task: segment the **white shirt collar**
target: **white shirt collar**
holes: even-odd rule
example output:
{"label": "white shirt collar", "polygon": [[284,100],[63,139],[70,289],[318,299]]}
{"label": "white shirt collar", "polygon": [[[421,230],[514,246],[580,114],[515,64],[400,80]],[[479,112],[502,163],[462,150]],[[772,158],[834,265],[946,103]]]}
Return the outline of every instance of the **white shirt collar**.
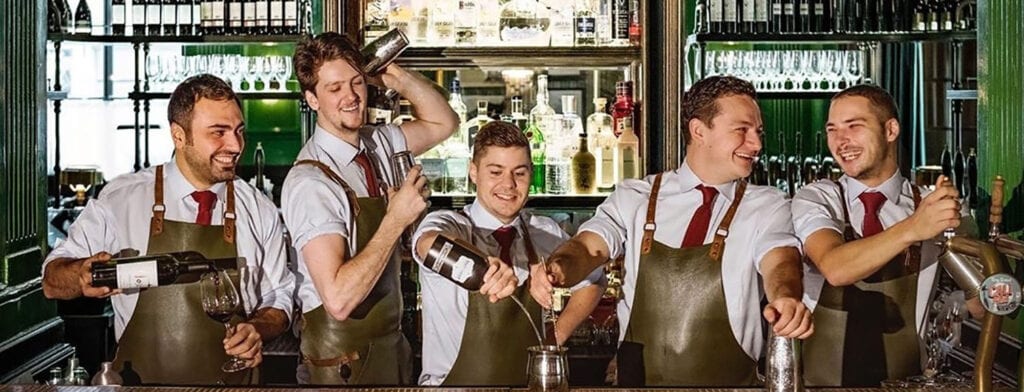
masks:
{"label": "white shirt collar", "polygon": [[734,199],[737,184],[737,180],[718,185],[711,185],[703,183],[700,178],[696,175],[688,165],[687,161],[685,160],[674,172],[676,176],[667,176],[663,181],[663,188],[667,185],[675,188],[676,193],[683,193],[696,190],[697,185],[711,186],[717,189],[719,194],[723,196],[730,202]]}
{"label": "white shirt collar", "polygon": [[505,226],[509,226],[513,228],[518,232],[519,226],[520,228],[521,213],[511,222],[507,225],[502,223],[499,219],[495,217],[480,203],[476,201],[465,207],[466,212],[472,220],[475,227],[489,231],[493,231]]}
{"label": "white shirt collar", "polygon": [[[187,202],[196,203],[191,196],[192,193],[198,190],[185,178],[177,164],[177,161],[173,156],[170,161],[164,164],[164,194],[165,199],[174,200],[186,199]],[[217,194],[218,202],[223,203],[226,199],[226,186],[225,182],[219,182],[212,185],[208,190]]]}
{"label": "white shirt collar", "polygon": [[347,165],[352,162],[357,154],[366,148],[361,138],[359,138],[359,145],[355,146],[330,133],[321,127],[317,126],[312,137],[313,143],[325,152],[329,156],[337,162]]}
{"label": "white shirt collar", "polygon": [[840,179],[846,191],[846,197],[848,205],[852,205],[855,202],[860,204],[859,196],[865,192],[878,192],[883,194],[890,203],[898,203],[902,192],[902,187],[904,179],[897,169],[892,176],[877,187],[869,187],[858,180],[849,176],[843,175]]}

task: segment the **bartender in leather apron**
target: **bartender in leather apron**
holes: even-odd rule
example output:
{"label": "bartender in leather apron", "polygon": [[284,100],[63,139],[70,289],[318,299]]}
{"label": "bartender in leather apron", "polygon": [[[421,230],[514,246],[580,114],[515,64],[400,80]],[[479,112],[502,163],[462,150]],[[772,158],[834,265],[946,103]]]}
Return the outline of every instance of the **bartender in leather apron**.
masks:
{"label": "bartender in leather apron", "polygon": [[[544,273],[542,259],[569,237],[551,218],[521,211],[526,204],[532,171],[528,139],[520,129],[509,122],[495,121],[482,126],[475,137],[469,175],[476,187],[476,200],[459,211],[442,210],[426,215],[414,236],[417,251],[416,258],[421,264],[438,235],[442,234],[471,243],[490,256],[491,269],[479,291],[471,293],[425,266],[419,270],[423,302],[423,372],[419,378],[419,384],[430,386],[525,386],[527,382],[528,347],[539,344],[534,327],[543,333],[541,307],[551,307],[552,289]],[[553,328],[545,337],[549,344],[563,344],[577,326],[590,315],[603,294],[605,283],[603,269],[598,268],[573,289],[573,293]],[[514,301],[501,299],[512,294],[530,311],[533,323]],[[531,278],[531,271],[539,274],[537,279]],[[498,281],[507,276],[508,281]]]}
{"label": "bartender in leather apron", "polygon": [[837,181],[821,181],[805,186],[796,193],[792,206],[795,229],[813,266],[809,266],[805,279],[807,302],[813,306],[817,333],[803,345],[806,384],[816,386],[878,387],[883,380],[898,380],[921,373],[921,332],[936,280],[939,249],[934,238],[946,229],[959,227],[961,215],[957,192],[943,176],[936,184],[936,190],[928,194],[899,173],[897,152],[900,130],[895,103],[887,91],[875,86],[861,85],[846,89],[832,97],[826,128],[829,149],[845,174]]}
{"label": "bartender in leather apron", "polygon": [[418,119],[398,125],[365,126],[368,76],[362,73],[364,60],[351,40],[332,31],[298,43],[293,59],[297,76],[307,104],[318,113],[315,132],[300,152],[296,163],[283,184],[282,211],[296,251],[301,282],[298,295],[302,310],[300,383],[327,385],[403,385],[411,382],[411,349],[400,328],[403,307],[399,283],[400,257],[394,251],[403,231],[419,217],[426,207],[429,193],[419,165],[412,168],[406,178],[395,178],[391,155],[408,150],[417,156],[447,138],[458,125],[457,117],[431,82],[392,63],[381,76],[384,86],[395,89],[415,106]]}
{"label": "bartender in leather apron", "polygon": [[[736,78],[715,76],[698,81],[684,97],[686,157],[680,168],[638,180],[624,180],[597,210],[595,217],[583,224],[576,236],[552,254],[550,277],[556,285],[571,285],[608,259],[625,254],[623,293],[617,312],[623,325],[617,357],[619,386],[741,387],[758,385],[757,362],[765,343],[762,320],[769,322],[778,335],[804,339],[813,332],[810,312],[802,305],[801,266],[797,240],[792,231],[788,201],[782,192],[771,187],[748,185],[743,179],[751,173],[753,161],[761,150],[762,121],[752,84]],[[769,304],[762,309],[759,304],[764,296]]]}
{"label": "bartender in leather apron", "polygon": [[[172,93],[168,109],[175,152],[171,162],[117,178],[108,184],[99,198],[91,202],[72,227],[70,238],[49,254],[44,269],[44,291],[49,298],[111,297],[118,343],[114,364],[127,384],[228,385],[248,384],[257,381],[250,370],[227,373],[220,368],[232,355],[245,361],[248,368],[255,368],[262,360],[262,342],[280,335],[288,326],[295,277],[288,271],[282,225],[273,202],[235,175],[235,168],[244,144],[244,124],[239,102],[227,83],[211,75],[199,75],[185,80]],[[243,257],[247,273],[240,276],[238,268],[227,271],[234,284],[241,289],[243,305],[227,333],[223,324],[208,317],[201,306],[198,276],[180,276],[176,284],[140,289],[114,290],[91,286],[90,265],[104,262],[121,249],[143,249],[148,255],[193,250],[208,258]]]}

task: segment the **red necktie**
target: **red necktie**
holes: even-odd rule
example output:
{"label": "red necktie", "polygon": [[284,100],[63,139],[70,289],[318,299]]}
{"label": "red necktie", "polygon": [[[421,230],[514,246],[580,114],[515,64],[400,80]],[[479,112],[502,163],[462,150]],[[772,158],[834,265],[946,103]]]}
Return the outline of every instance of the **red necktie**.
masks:
{"label": "red necktie", "polygon": [[499,244],[500,258],[503,262],[512,267],[511,247],[513,239],[515,238],[516,232],[514,228],[509,226],[505,226],[495,230],[492,234]]}
{"label": "red necktie", "polygon": [[191,195],[194,200],[199,203],[199,209],[195,223],[203,226],[207,226],[211,224],[212,213],[214,205],[217,200],[217,195],[211,191],[194,191]]}
{"label": "red necktie", "polygon": [[862,227],[862,237],[868,237],[883,231],[883,228],[878,215],[878,211],[887,199],[884,194],[877,192],[864,192],[858,197],[864,205],[864,215]]}
{"label": "red necktie", "polygon": [[707,187],[703,185],[699,185],[695,188],[702,192],[703,196],[703,203],[695,212],[688,227],[683,240],[682,247],[693,247],[703,245],[710,222],[712,208],[714,200],[717,194],[717,189],[713,187]]}
{"label": "red necktie", "polygon": [[371,197],[378,197],[381,195],[374,169],[369,160],[365,150],[361,150],[355,157],[354,160],[358,165],[362,167],[366,180],[368,191],[368,195]]}

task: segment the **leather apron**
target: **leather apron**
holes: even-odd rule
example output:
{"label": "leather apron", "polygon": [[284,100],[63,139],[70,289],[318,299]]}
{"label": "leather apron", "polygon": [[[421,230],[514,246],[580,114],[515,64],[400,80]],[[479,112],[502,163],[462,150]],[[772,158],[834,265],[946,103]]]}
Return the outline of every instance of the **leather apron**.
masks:
{"label": "leather apron", "polygon": [[[534,325],[530,327],[530,321],[514,301],[505,299],[492,304],[487,297],[477,292],[470,292],[465,328],[456,360],[441,385],[446,386],[523,386],[527,384],[528,347],[539,344],[533,328],[541,331],[542,314],[540,306],[529,293],[529,278],[511,294],[521,301],[533,319]],[[529,234],[525,219],[521,217],[522,227],[519,231],[523,238],[530,266],[539,261]],[[474,226],[472,243],[481,243],[480,235]]]}
{"label": "leather apron", "polygon": [[657,174],[649,200],[641,247],[635,294],[628,326],[617,355],[619,387],[670,386],[693,387],[703,386],[734,387],[758,385],[757,362],[744,351],[733,335],[723,288],[721,259],[730,225],[746,189],[746,181],[738,182],[733,201],[716,231],[712,244],[677,249],[654,240],[656,207],[662,174]]}
{"label": "leather apron", "polygon": [[[806,385],[811,386],[878,387],[886,379],[901,379],[921,373],[920,352],[920,339],[918,335],[915,315],[921,254],[921,244],[915,244],[870,276],[852,285],[837,287],[824,283],[817,306],[814,311],[815,333],[805,341],[803,348]],[[845,192],[839,184],[844,216],[844,237],[847,242],[859,239],[850,222]],[[915,185],[913,191],[915,210],[920,202],[920,193]]]}
{"label": "leather apron", "polygon": [[[122,374],[126,384],[191,385],[211,385],[218,384],[235,385],[251,383],[251,370],[229,373],[221,372],[221,367],[229,358],[223,347],[225,329],[223,324],[210,318],[202,308],[199,276],[182,275],[173,285],[153,287],[141,290],[133,314],[120,338],[113,367]],[[163,165],[155,168],[155,190],[147,254],[156,254],[189,250],[198,252],[209,258],[236,257],[235,233],[234,194],[233,181],[227,181],[227,197],[223,226],[207,226],[164,219]],[[237,269],[228,272],[234,284],[239,288]],[[242,306],[236,319],[241,319]]]}
{"label": "leather apron", "polygon": [[[346,320],[338,321],[328,314],[322,305],[304,314],[300,351],[310,374],[310,383],[316,385],[404,385],[410,383],[412,375],[411,348],[401,331],[402,301],[399,282],[400,260],[396,257],[390,257],[388,264],[375,285],[362,303],[355,308]],[[354,217],[355,249],[350,249],[347,253],[351,258],[363,249],[379,227],[387,208],[387,200],[383,197],[356,197],[354,192],[341,177],[323,163],[315,160],[301,160],[294,165],[314,165],[345,190]]]}

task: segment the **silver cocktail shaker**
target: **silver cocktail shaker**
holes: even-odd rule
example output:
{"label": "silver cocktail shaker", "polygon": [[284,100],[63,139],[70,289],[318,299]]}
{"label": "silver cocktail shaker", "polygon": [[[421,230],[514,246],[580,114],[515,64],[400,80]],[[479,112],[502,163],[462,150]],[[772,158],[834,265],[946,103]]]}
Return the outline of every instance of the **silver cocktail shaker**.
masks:
{"label": "silver cocktail shaker", "polygon": [[798,339],[777,336],[774,331],[770,330],[768,353],[765,385],[768,392],[803,392],[802,367],[800,344]]}
{"label": "silver cocktail shaker", "polygon": [[392,29],[377,39],[367,44],[361,51],[365,61],[363,72],[370,76],[376,76],[383,72],[385,68],[399,56],[409,46],[409,39],[398,29]]}

